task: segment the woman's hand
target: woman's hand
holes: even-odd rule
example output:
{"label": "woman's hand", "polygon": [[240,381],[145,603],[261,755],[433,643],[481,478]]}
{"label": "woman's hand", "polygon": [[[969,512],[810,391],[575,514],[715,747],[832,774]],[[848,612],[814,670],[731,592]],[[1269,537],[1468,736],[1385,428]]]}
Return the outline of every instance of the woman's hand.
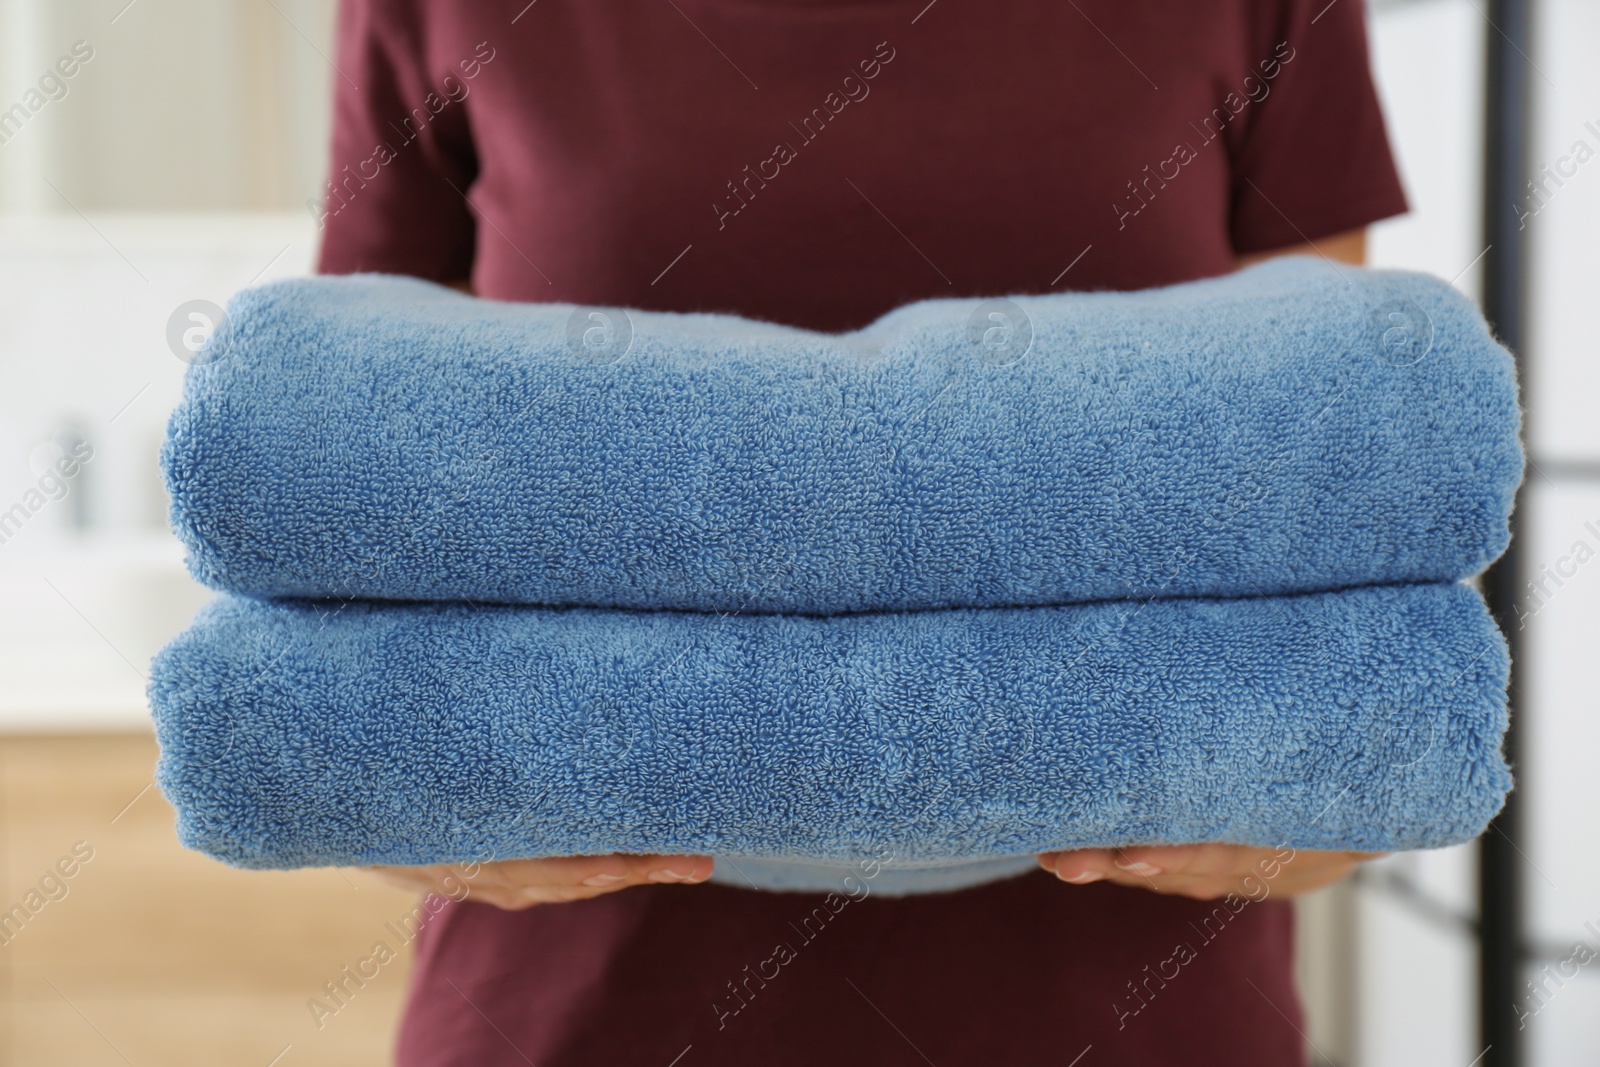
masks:
{"label": "woman's hand", "polygon": [[641,884],[697,884],[710,878],[714,862],[709,856],[616,855],[526,859],[417,867],[371,866],[363,868],[397,887],[459,899],[471,899],[509,910],[521,910],[540,904],[582,900]]}
{"label": "woman's hand", "polygon": [[1346,852],[1264,848],[1223,844],[1196,844],[1176,846],[1140,846],[1123,849],[1086,849],[1042,854],[1038,858],[1042,866],[1070,884],[1086,884],[1103,879],[1122,885],[1198,899],[1216,899],[1229,894],[1258,899],[1270,894],[1292,896],[1318,889],[1347,875],[1361,862],[1387,854],[1379,852]]}

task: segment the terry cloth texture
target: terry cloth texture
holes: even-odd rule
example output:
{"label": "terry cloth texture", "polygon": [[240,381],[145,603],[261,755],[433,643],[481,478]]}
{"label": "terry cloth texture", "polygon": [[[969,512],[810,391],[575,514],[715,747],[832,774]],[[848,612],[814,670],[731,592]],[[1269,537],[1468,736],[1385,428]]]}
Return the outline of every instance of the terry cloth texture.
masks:
{"label": "terry cloth texture", "polygon": [[186,381],[163,458],[173,517],[198,580],[241,594],[813,614],[908,609],[1050,605],[1120,598],[1275,595],[1378,583],[1449,581],[1477,572],[1503,550],[1521,462],[1513,364],[1467,299],[1437,278],[1290,258],[1211,280],[1140,292],[1018,296],[1004,306],[950,299],[911,304],[854,333],[829,335],[713,314],[665,314],[481,301],[417,280],[375,275],[282,281],[241,293]]}
{"label": "terry cloth texture", "polygon": [[241,867],[409,863],[614,852],[708,852],[722,857],[720,879],[749,878],[772,888],[836,888],[844,867],[876,858],[894,878],[875,883],[894,893],[946,888],[1025,870],[1034,852],[1073,847],[1218,841],[1270,846],[1388,850],[1448,845],[1476,837],[1500,806],[1511,780],[1498,748],[1505,725],[1506,648],[1476,591],[1443,582],[1268,598],[1172,599],[1065,606],[810,617],[218,597],[155,661],[150,692],[162,751],[157,780],[177,809],[183,843]]}

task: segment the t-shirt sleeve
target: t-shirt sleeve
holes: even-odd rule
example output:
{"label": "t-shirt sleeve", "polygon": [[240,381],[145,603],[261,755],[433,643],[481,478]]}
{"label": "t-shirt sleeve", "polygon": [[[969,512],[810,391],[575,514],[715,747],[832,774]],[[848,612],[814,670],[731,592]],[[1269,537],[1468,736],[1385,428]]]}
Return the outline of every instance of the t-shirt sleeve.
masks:
{"label": "t-shirt sleeve", "polygon": [[471,277],[476,227],[465,197],[478,169],[464,102],[450,99],[444,76],[452,72],[429,69],[425,22],[410,0],[342,0],[339,13],[329,183],[319,220],[322,231],[318,267],[320,273],[371,271],[405,274],[442,282],[464,281]]}
{"label": "t-shirt sleeve", "polygon": [[1268,251],[1351,230],[1406,211],[1407,203],[1390,146],[1369,63],[1364,2],[1350,0],[1260,0],[1255,29],[1256,62],[1244,87],[1252,100],[1232,150],[1231,237],[1237,253]]}

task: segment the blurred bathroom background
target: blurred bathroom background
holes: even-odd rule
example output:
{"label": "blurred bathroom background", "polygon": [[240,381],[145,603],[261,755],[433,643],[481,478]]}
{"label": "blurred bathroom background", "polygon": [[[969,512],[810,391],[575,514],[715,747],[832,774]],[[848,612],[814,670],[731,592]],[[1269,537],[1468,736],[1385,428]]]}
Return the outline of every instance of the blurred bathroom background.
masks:
{"label": "blurred bathroom background", "polygon": [[[184,576],[180,548],[168,533],[155,455],[186,366],[179,354],[209,327],[204,306],[255,282],[307,272],[318,237],[308,204],[323,188],[335,0],[0,0],[0,910],[25,897],[68,855],[75,874],[49,880],[49,903],[17,928],[0,927],[0,1064],[384,1064],[405,982],[402,963],[383,972],[320,1026],[305,1004],[411,906],[406,896],[342,870],[244,875],[178,849],[171,813],[149,782],[154,751],[142,689],[148,659],[208,596]],[[1528,573],[1543,583],[1527,604],[1520,786],[1526,801],[1520,839],[1530,952],[1523,988],[1528,1062],[1543,1067],[1600,1062],[1600,964],[1570,965],[1579,945],[1600,952],[1600,714],[1600,562],[1600,384],[1600,97],[1600,2],[1546,0],[1536,5],[1531,152],[1554,177],[1523,207],[1531,233],[1530,470],[1522,536]],[[1476,1063],[1475,848],[1395,856],[1301,903],[1302,974],[1313,1063],[1368,1067]],[[1497,33],[1480,0],[1369,3],[1374,65],[1414,211],[1372,231],[1372,262],[1433,272],[1475,296],[1479,282],[1483,72],[1486,35]],[[43,105],[7,122],[3,111],[43,84]],[[78,458],[73,478],[51,474],[63,454]],[[73,75],[40,83],[67,56]]]}

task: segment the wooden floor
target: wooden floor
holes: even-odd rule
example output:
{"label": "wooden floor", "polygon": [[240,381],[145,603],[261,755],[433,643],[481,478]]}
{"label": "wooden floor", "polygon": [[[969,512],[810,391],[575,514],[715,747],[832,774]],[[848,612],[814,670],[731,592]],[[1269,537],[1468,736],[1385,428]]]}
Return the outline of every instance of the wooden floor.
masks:
{"label": "wooden floor", "polygon": [[11,1067],[124,1067],[377,1065],[389,1063],[410,957],[405,952],[318,1024],[308,1004],[322,989],[343,967],[368,957],[379,940],[397,947],[399,939],[385,927],[411,912],[413,898],[355,871],[241,872],[181,849],[174,836],[174,813],[150,782],[157,747],[148,734],[0,738],[0,912],[24,904],[49,871],[78,844],[93,855],[62,887],[49,882],[25,924],[0,928],[0,1065]]}
{"label": "wooden floor", "polygon": [[[0,1067],[293,1067],[381,1065],[391,1063],[394,1029],[404,992],[409,953],[384,968],[320,1026],[307,1004],[345,967],[370,956],[376,941],[399,944],[386,925],[409,915],[415,900],[356,871],[242,872],[181,849],[174,836],[174,813],[150,782],[157,749],[150,735],[130,734],[0,739],[0,921],[79,841],[94,851],[91,859],[18,931],[0,929]],[[1311,1013],[1311,1041],[1338,1058],[1349,1028],[1348,966],[1329,967],[1347,951],[1349,922],[1333,913],[1349,909],[1347,885],[1301,899],[1301,982]]]}

